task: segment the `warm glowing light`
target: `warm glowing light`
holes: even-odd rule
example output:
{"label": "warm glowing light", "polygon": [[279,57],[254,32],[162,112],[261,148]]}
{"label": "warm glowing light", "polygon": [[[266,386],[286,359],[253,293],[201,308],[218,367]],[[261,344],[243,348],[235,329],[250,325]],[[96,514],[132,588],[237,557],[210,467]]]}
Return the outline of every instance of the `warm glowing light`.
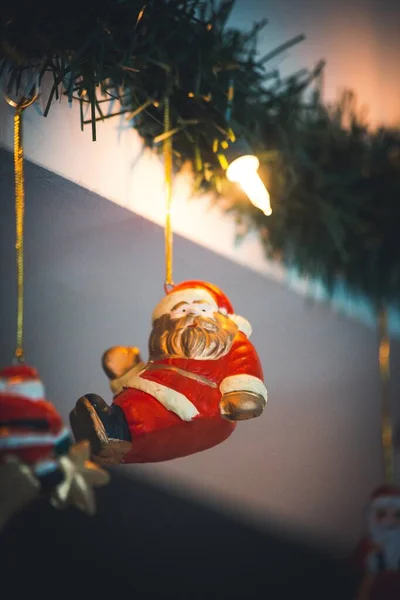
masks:
{"label": "warm glowing light", "polygon": [[257,172],[259,165],[259,161],[257,157],[253,155],[244,155],[232,161],[227,170],[226,175],[229,181],[234,182],[239,184],[247,195],[254,206],[261,210],[264,214],[268,216],[272,214],[272,210],[270,204],[270,195],[263,183]]}

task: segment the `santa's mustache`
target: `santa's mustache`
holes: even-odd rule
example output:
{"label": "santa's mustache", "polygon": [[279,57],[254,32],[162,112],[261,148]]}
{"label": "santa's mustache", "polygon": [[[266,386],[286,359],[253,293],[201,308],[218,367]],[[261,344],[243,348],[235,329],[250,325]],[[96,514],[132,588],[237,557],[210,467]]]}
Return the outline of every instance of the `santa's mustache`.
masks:
{"label": "santa's mustache", "polygon": [[175,330],[184,329],[194,327],[207,330],[213,332],[217,331],[219,327],[214,319],[207,317],[192,315],[188,315],[176,320],[175,326],[172,328]]}

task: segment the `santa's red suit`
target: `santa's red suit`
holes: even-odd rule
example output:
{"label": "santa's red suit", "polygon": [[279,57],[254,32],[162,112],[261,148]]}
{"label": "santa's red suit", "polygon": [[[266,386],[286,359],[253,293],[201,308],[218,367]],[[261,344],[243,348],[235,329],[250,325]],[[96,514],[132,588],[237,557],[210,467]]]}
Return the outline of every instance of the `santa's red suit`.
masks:
{"label": "santa's red suit", "polygon": [[176,304],[187,304],[190,310],[197,303],[209,303],[202,310],[216,311],[230,318],[237,325],[238,329],[230,348],[225,355],[217,359],[167,358],[151,362],[123,378],[120,389],[114,388],[114,403],[122,409],[132,437],[132,448],[124,458],[124,462],[159,462],[189,455],[213,447],[228,438],[236,427],[235,423],[223,417],[221,413],[220,402],[223,395],[232,392],[251,392],[266,401],[267,392],[263,382],[263,372],[256,350],[248,338],[251,332],[251,327],[247,320],[235,314],[229,301],[219,289],[209,283],[189,281],[178,285],[159,304],[153,313],[153,322],[161,316],[172,313]]}
{"label": "santa's red suit", "polygon": [[247,391],[254,392],[266,397],[261,364],[253,345],[242,332],[238,332],[231,349],[228,354],[217,360],[202,360],[175,358],[161,360],[146,366],[144,370],[127,381],[127,388],[115,397],[114,401],[123,411],[132,436],[132,451],[124,458],[124,462],[155,462],[181,457],[213,447],[228,438],[234,430],[236,424],[222,417],[220,410],[220,402],[222,394],[232,391]]}

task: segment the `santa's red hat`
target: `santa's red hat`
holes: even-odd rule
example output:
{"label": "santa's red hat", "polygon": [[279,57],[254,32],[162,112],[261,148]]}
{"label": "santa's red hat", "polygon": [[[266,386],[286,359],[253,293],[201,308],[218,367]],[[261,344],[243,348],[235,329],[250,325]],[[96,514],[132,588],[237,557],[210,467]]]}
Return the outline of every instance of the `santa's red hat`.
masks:
{"label": "santa's red hat", "polygon": [[171,312],[172,308],[179,302],[185,302],[204,301],[215,307],[215,311],[228,316],[237,326],[239,330],[249,337],[252,331],[251,324],[244,318],[235,314],[234,310],[229,300],[226,296],[219,288],[212,284],[201,281],[185,281],[175,286],[158,304],[154,310],[152,316],[153,322],[162,316]]}
{"label": "santa's red hat", "polygon": [[379,507],[383,507],[387,505],[394,506],[400,506],[400,488],[394,485],[384,484],[375,489],[371,495],[370,500],[370,506],[374,508]]}
{"label": "santa's red hat", "polygon": [[43,400],[45,396],[45,392],[43,384],[37,372],[34,368],[24,364],[19,364],[0,369],[0,393],[22,396],[31,400]]}

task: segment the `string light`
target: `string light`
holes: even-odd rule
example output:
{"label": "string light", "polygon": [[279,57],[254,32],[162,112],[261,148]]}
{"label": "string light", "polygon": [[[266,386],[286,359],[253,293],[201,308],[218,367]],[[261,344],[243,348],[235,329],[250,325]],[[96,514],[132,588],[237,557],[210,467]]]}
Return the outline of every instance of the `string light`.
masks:
{"label": "string light", "polygon": [[250,154],[240,156],[231,162],[228,167],[226,173],[227,179],[232,182],[238,183],[246,194],[254,206],[261,210],[264,214],[268,216],[272,214],[270,202],[270,195],[259,175],[258,176],[259,161],[257,157]]}

